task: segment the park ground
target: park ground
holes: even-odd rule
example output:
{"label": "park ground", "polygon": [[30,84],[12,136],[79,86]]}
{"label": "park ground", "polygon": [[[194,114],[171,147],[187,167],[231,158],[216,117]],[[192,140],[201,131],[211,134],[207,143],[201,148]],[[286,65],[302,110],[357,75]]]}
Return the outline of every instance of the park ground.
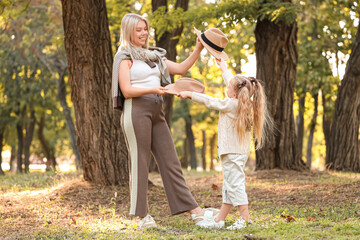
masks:
{"label": "park ground", "polygon": [[[308,171],[304,172],[277,170],[265,171],[248,171],[246,184],[250,205],[250,213],[253,224],[240,231],[216,230],[205,230],[194,226],[188,213],[171,217],[160,177],[157,173],[149,176],[154,184],[149,190],[149,202],[150,212],[159,225],[156,229],[139,230],[136,226],[136,219],[129,218],[129,193],[128,186],[101,186],[92,184],[83,180],[81,174],[75,172],[63,173],[48,173],[34,172],[29,174],[0,176],[0,239],[360,239],[360,174],[348,173]],[[187,182],[195,198],[202,207],[220,207],[222,176],[220,172],[204,172],[184,171]],[[233,210],[226,221],[226,225],[230,225],[238,218],[238,214]]]}

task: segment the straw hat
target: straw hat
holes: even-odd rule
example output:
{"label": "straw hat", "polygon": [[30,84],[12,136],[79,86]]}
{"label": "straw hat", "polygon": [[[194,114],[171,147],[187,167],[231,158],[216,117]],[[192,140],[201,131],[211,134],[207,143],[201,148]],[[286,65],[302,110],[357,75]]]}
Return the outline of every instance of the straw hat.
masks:
{"label": "straw hat", "polygon": [[205,89],[205,86],[200,82],[194,79],[190,78],[180,78],[174,83],[166,86],[164,87],[168,89],[164,91],[167,92],[165,93],[176,95],[180,93],[182,91],[189,91],[203,93]]}
{"label": "straw hat", "polygon": [[199,39],[204,46],[210,54],[212,54],[215,58],[219,59],[223,59],[224,61],[228,60],[228,58],[227,54],[223,51],[227,44],[228,44],[228,40],[224,33],[220,30],[216,28],[211,28],[202,33],[194,27],[196,33]]}

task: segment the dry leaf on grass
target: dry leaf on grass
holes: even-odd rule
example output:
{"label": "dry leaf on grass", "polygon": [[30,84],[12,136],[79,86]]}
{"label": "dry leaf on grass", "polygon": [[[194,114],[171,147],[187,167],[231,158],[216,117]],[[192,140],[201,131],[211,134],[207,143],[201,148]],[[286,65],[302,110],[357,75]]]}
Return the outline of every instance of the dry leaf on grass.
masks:
{"label": "dry leaf on grass", "polygon": [[281,218],[282,216],[285,222],[289,222],[296,221],[293,217],[289,216],[281,215]]}

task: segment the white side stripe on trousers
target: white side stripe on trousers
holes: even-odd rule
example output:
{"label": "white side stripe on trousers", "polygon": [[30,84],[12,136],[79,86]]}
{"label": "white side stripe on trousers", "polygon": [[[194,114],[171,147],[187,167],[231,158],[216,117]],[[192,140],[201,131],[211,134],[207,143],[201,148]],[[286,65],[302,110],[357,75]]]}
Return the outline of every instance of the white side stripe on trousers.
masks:
{"label": "white side stripe on trousers", "polygon": [[133,126],[132,117],[132,99],[127,99],[124,104],[124,124],[124,132],[126,135],[128,142],[129,152],[130,156],[131,172],[130,177],[131,175],[131,185],[130,206],[130,215],[135,215],[137,201],[138,181],[138,154],[137,143],[135,133]]}

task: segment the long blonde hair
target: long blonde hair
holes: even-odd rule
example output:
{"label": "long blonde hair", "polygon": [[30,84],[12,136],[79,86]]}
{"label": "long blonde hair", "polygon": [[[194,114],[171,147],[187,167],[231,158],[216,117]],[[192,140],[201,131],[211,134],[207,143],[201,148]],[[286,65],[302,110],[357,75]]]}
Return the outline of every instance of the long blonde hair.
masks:
{"label": "long blonde hair", "polygon": [[230,87],[232,87],[235,93],[238,100],[238,107],[235,120],[235,126],[237,134],[239,138],[240,142],[244,141],[246,133],[250,131],[253,127],[255,142],[255,149],[260,149],[263,145],[264,140],[269,132],[272,132],[273,126],[273,122],[267,110],[266,97],[262,86],[260,82],[256,79],[252,77],[246,77],[239,75],[235,75],[231,82]]}
{"label": "long blonde hair", "polygon": [[[120,43],[121,41],[120,49],[124,49],[128,47],[134,47],[133,43],[134,33],[135,33],[138,22],[143,21],[144,21],[149,31],[149,25],[147,19],[137,14],[131,13],[127,13],[122,19],[121,24]],[[148,37],[143,48],[148,48]]]}

